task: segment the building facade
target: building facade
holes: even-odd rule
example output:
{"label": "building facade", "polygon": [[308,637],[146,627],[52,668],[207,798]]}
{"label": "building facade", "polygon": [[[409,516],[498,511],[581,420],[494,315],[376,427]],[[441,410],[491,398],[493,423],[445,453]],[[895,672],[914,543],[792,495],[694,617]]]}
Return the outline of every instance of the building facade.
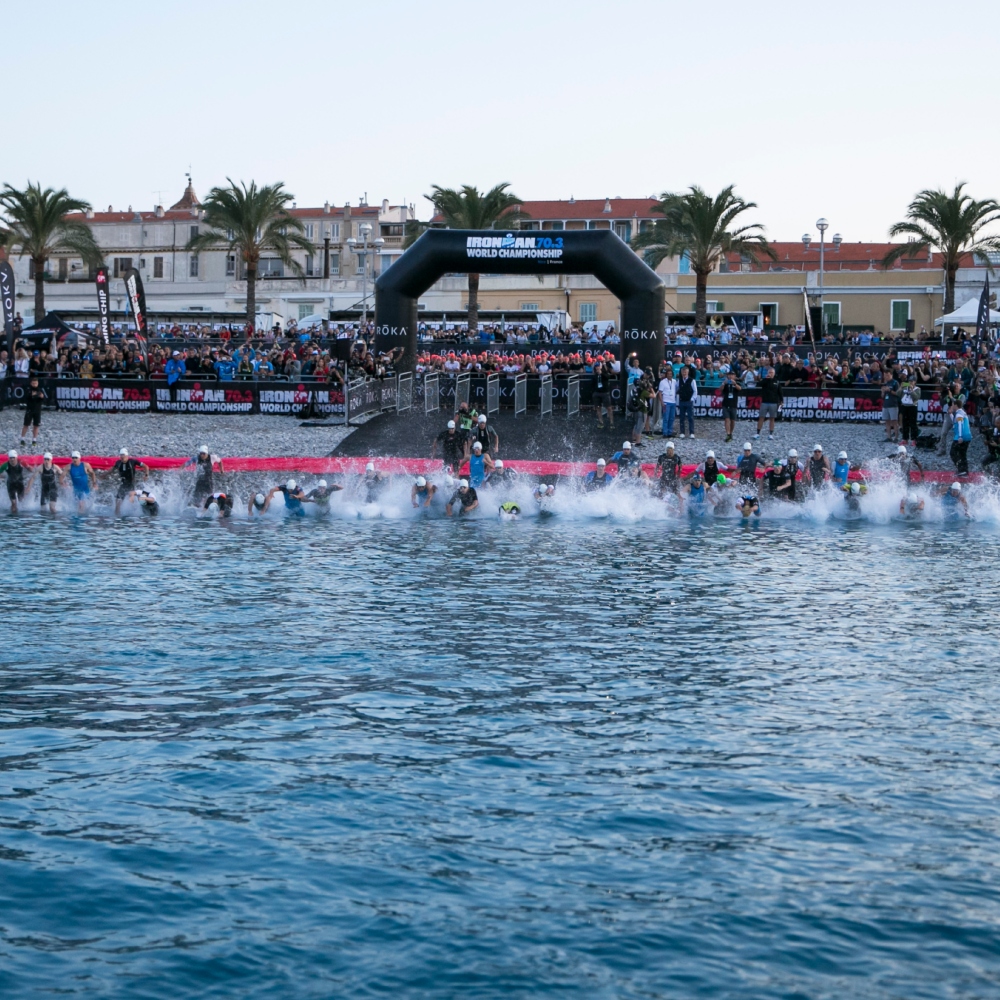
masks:
{"label": "building facade", "polygon": [[[142,278],[152,323],[243,320],[246,308],[246,281],[241,262],[224,248],[194,255],[186,249],[188,241],[203,229],[204,212],[190,182],[182,197],[168,209],[158,205],[151,211],[90,211],[73,218],[89,225],[109,267],[112,317],[122,318],[125,307],[124,272],[137,266]],[[257,313],[269,323],[336,311],[362,309],[363,299],[372,312],[374,277],[402,253],[405,223],[414,217],[414,206],[392,206],[385,200],[380,205],[293,207],[289,213],[302,221],[306,238],[314,244],[312,252],[296,250],[293,255],[303,269],[304,279],[288,273],[280,260],[271,254],[262,258],[256,292]],[[96,320],[97,306],[92,273],[72,254],[55,254],[47,264],[45,308],[77,321]],[[17,308],[28,325],[34,321],[34,273],[29,259],[10,255],[17,283]]]}

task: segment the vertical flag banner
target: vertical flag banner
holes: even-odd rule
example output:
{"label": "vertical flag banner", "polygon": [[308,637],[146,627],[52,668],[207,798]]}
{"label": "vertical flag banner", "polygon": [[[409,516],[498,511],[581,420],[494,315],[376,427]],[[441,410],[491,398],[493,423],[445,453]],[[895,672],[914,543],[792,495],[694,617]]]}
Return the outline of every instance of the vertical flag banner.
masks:
{"label": "vertical flag banner", "polygon": [[974,361],[977,366],[981,344],[984,338],[989,342],[990,312],[990,302],[989,279],[987,274],[979,305],[977,320],[975,351],[976,352]]}
{"label": "vertical flag banner", "polygon": [[96,279],[96,287],[98,302],[100,335],[105,346],[110,344],[109,290],[109,278],[107,268],[102,267],[97,270]]}
{"label": "vertical flag banner", "polygon": [[0,303],[2,307],[3,319],[9,362],[13,365],[14,333],[14,302],[15,280],[13,270],[9,262],[3,260],[0,264]]}
{"label": "vertical flag banner", "polygon": [[148,370],[147,331],[147,318],[146,303],[143,285],[140,274],[136,268],[129,268],[125,275],[125,285],[128,299],[133,313],[136,330],[136,339],[139,345]]}

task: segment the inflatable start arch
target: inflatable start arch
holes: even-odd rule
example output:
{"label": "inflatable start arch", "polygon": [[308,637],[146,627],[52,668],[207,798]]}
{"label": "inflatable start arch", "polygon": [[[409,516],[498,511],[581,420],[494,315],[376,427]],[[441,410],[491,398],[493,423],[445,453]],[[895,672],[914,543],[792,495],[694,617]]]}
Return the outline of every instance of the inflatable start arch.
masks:
{"label": "inflatable start arch", "polygon": [[417,352],[418,297],[447,273],[592,274],[622,302],[620,360],[636,351],[642,367],[651,366],[656,373],[664,354],[665,297],[663,280],[612,231],[464,230],[428,229],[395,263],[378,277],[375,288],[376,349],[381,350],[402,347],[406,350],[399,369],[412,370]]}

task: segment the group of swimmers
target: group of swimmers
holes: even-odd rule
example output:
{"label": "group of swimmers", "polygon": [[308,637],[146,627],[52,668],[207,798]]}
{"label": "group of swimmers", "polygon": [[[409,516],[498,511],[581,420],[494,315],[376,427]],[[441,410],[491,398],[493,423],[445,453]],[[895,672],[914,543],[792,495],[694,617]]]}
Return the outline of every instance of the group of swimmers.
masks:
{"label": "group of swimmers", "polygon": [[[859,512],[862,498],[868,491],[867,484],[849,478],[861,468],[851,463],[846,451],[840,451],[832,464],[818,443],[807,460],[801,462],[796,448],[789,449],[787,456],[769,463],[755,452],[750,441],[744,444],[742,453],[729,465],[718,462],[714,450],[707,450],[703,461],[685,475],[673,441],[668,441],[662,454],[657,458],[654,476],[650,477],[642,467],[642,460],[634,454],[631,441],[625,441],[609,462],[603,458],[597,459],[596,468],[584,477],[584,490],[594,491],[606,488],[616,481],[648,484],[654,496],[676,502],[683,511],[686,502],[694,512],[719,505],[726,490],[735,487],[742,491],[734,507],[745,517],[760,516],[761,506],[760,484],[765,487],[767,498],[783,502],[802,500],[810,486],[815,491],[831,484],[843,493],[846,507],[851,512]],[[924,471],[919,460],[902,443],[887,460],[908,486],[915,471],[922,480]],[[967,503],[960,482],[940,490],[943,505],[968,513]],[[924,509],[924,502],[909,492],[900,505],[901,514],[915,516]],[[617,476],[608,468],[617,465]]]}

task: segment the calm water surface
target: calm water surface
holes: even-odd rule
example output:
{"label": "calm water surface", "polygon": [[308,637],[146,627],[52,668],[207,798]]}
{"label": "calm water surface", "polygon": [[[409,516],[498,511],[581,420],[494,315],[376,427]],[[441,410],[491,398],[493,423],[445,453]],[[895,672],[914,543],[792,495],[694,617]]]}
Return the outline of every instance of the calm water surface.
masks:
{"label": "calm water surface", "polygon": [[1000,751],[996,600],[1000,533],[978,525],[736,524],[384,521],[228,524],[32,516],[3,519],[4,638],[0,670],[0,995],[113,998],[540,997],[938,998],[1000,996]]}

